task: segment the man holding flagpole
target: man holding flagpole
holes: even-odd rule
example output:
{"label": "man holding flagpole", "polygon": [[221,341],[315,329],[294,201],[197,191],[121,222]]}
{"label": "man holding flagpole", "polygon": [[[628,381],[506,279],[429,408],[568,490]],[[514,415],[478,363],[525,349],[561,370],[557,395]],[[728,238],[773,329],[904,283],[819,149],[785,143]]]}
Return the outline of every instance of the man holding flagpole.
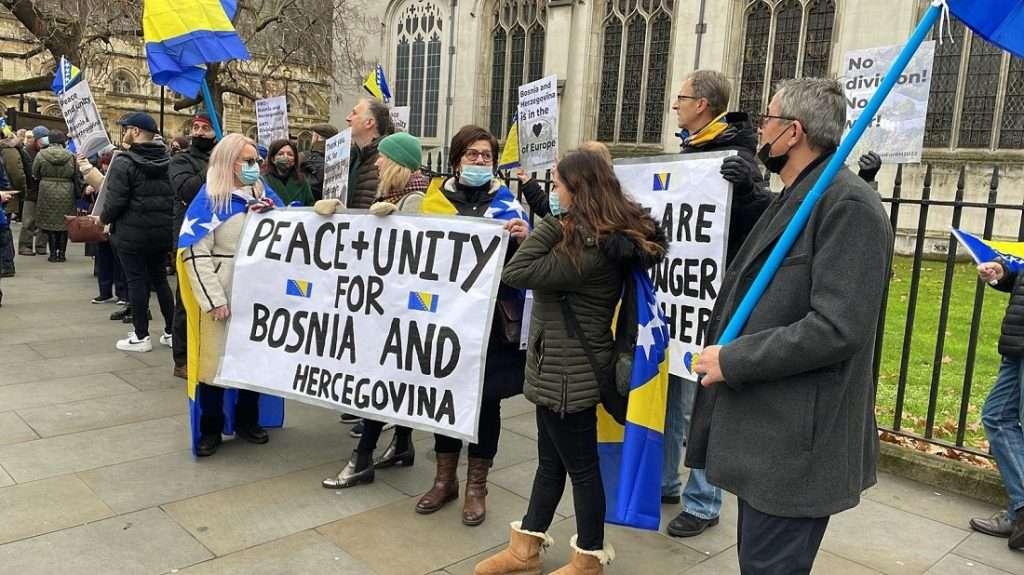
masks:
{"label": "man holding flagpole", "polygon": [[[861,492],[875,483],[878,443],[874,410],[873,354],[875,333],[889,271],[894,237],[877,193],[846,167],[839,172],[813,210],[809,220],[737,338],[725,345],[705,348],[694,368],[702,377],[695,404],[686,455],[686,466],[705,469],[710,482],[737,495],[739,502],[737,548],[743,573],[809,573],[831,515],[858,505]],[[784,229],[838,147],[846,120],[844,92],[838,81],[822,79],[801,79],[785,81],[758,122],[760,139],[759,158],[786,186],[755,226],[725,275],[709,328],[715,342]]]}

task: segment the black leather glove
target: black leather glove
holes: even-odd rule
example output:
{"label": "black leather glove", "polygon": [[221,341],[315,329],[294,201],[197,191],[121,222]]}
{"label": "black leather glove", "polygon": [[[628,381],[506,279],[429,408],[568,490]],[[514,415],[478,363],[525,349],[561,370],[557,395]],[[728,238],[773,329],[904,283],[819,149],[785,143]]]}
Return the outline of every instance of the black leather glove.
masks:
{"label": "black leather glove", "polygon": [[871,151],[861,156],[858,161],[859,167],[858,175],[866,182],[873,182],[882,165],[882,159],[877,153]]}
{"label": "black leather glove", "polygon": [[734,184],[734,190],[740,193],[747,193],[762,182],[762,177],[758,168],[756,161],[737,155],[728,157],[724,159],[721,167],[720,172],[725,180]]}

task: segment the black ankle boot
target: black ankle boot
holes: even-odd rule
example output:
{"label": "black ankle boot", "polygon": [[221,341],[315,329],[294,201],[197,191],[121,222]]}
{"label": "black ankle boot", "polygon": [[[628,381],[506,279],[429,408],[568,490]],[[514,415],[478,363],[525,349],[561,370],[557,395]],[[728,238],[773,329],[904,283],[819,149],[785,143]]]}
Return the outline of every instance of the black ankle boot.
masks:
{"label": "black ankle boot", "polygon": [[383,469],[395,466],[413,466],[415,459],[415,450],[410,436],[403,441],[399,441],[399,434],[395,433],[391,441],[386,449],[378,459],[374,463],[374,467],[378,469]]}

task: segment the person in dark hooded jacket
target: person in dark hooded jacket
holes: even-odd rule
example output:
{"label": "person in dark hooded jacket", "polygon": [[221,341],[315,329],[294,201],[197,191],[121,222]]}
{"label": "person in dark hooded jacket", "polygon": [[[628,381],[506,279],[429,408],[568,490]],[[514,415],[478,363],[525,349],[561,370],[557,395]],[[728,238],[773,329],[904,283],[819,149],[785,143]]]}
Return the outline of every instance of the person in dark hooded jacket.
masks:
{"label": "person in dark hooded jacket", "polygon": [[127,152],[120,154],[112,161],[105,179],[105,199],[100,218],[102,223],[111,225],[111,241],[122,262],[127,282],[135,331],[127,338],[117,342],[117,349],[124,351],[147,352],[152,349],[149,333],[149,294],[151,289],[156,291],[165,326],[160,342],[170,347],[172,343],[171,331],[173,319],[174,299],[166,278],[166,255],[172,248],[175,197],[168,176],[169,156],[166,146],[154,141],[157,130],[156,122],[145,113],[135,112],[124,117],[117,123],[123,127],[122,146],[128,148]]}
{"label": "person in dark hooded jacket", "polygon": [[[667,241],[656,222],[624,194],[609,163],[597,153],[575,151],[559,162],[554,175],[555,185],[549,201],[551,213],[533,231],[505,267],[502,280],[516,288],[534,290],[524,395],[535,404],[538,430],[538,466],[527,511],[521,522],[513,523],[508,548],[476,565],[476,575],[499,575],[540,571],[540,548],[551,543],[547,533],[564,490],[566,473],[571,478],[577,535],[571,539],[571,560],[565,572],[599,575],[615,553],[604,540],[605,496],[598,465],[597,407],[600,402],[600,384],[580,340],[585,337],[598,364],[610,365],[614,348],[612,325],[614,311],[632,267],[649,269],[666,254]],[[583,334],[569,335],[561,299],[566,298]]]}
{"label": "person in dark hooded jacket", "polygon": [[310,129],[313,133],[310,150],[303,154],[299,164],[302,175],[309,184],[311,192],[315,201],[322,200],[325,175],[325,153],[326,141],[337,134],[339,130],[330,124],[314,124]]}

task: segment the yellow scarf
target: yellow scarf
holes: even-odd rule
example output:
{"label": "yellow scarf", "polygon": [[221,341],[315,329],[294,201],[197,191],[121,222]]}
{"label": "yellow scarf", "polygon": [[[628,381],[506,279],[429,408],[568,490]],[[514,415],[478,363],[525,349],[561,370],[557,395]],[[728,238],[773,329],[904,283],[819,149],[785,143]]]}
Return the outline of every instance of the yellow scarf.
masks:
{"label": "yellow scarf", "polygon": [[698,147],[713,141],[730,126],[722,120],[726,113],[723,113],[710,122],[709,124],[694,134],[687,138],[686,143],[687,146]]}

